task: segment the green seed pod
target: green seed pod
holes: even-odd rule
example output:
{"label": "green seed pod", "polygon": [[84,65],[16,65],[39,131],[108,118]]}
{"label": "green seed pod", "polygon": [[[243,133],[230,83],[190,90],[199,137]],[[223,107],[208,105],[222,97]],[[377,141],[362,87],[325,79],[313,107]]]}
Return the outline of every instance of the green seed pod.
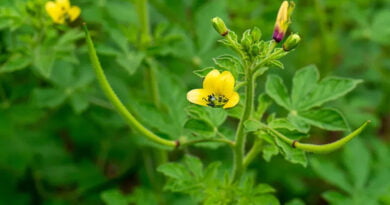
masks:
{"label": "green seed pod", "polygon": [[217,17],[214,17],[211,21],[214,28],[221,36],[226,36],[229,32],[229,31],[224,22],[221,18]]}
{"label": "green seed pod", "polygon": [[286,51],[289,51],[297,47],[299,43],[301,40],[300,36],[297,34],[291,34],[284,43],[283,45],[283,49]]}

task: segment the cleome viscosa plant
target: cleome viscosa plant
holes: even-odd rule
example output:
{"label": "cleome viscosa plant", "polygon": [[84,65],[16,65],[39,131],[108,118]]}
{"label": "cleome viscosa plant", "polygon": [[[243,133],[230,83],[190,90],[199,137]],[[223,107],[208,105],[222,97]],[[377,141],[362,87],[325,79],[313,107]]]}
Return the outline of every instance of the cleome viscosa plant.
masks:
{"label": "cleome viscosa plant", "polygon": [[[129,125],[150,141],[173,150],[199,144],[209,145],[213,144],[230,146],[232,153],[232,162],[231,170],[221,169],[221,162],[214,162],[205,167],[200,159],[194,156],[186,155],[181,163],[173,162],[161,165],[157,170],[169,178],[164,189],[174,192],[178,192],[191,195],[197,202],[205,204],[280,204],[273,194],[275,190],[269,185],[256,183],[254,176],[245,169],[260,153],[267,162],[274,156],[280,154],[288,161],[306,166],[307,162],[306,153],[327,153],[338,149],[359,134],[367,126],[368,121],[345,137],[332,143],[322,145],[302,143],[301,139],[308,138],[311,126],[331,131],[349,131],[349,127],[342,114],[334,108],[324,107],[324,103],[340,98],[355,88],[362,81],[348,78],[329,77],[319,80],[319,70],[313,65],[307,66],[297,71],[292,79],[292,87],[288,90],[281,77],[271,74],[267,76],[264,92],[256,91],[259,76],[265,75],[269,69],[285,69],[280,59],[294,50],[302,40],[298,34],[292,33],[286,37],[287,31],[295,5],[292,1],[284,1],[278,13],[272,40],[264,40],[260,29],[256,27],[246,30],[240,37],[226,26],[222,18],[216,17],[211,20],[213,26],[221,37],[220,43],[234,51],[236,56],[225,54],[214,59],[216,66],[194,71],[197,76],[204,77],[202,88],[190,90],[187,94],[188,101],[195,104],[187,107],[188,118],[184,126],[185,133],[175,139],[167,139],[154,133],[137,120],[116,95],[106,77],[100,64],[92,41],[87,28],[84,25],[90,57],[98,80],[103,91],[119,113],[125,118]],[[273,102],[286,110],[288,114],[271,113],[265,118],[264,114]],[[235,118],[238,122],[236,127],[223,126],[228,118]]]}

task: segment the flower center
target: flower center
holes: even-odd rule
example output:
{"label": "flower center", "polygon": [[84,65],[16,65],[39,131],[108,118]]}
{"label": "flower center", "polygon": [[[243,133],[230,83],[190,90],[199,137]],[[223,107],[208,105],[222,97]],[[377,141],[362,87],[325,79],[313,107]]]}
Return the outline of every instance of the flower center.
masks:
{"label": "flower center", "polygon": [[206,101],[208,106],[213,107],[222,107],[230,100],[223,95],[217,95],[213,93],[209,95],[208,94],[207,98],[204,98],[202,99]]}

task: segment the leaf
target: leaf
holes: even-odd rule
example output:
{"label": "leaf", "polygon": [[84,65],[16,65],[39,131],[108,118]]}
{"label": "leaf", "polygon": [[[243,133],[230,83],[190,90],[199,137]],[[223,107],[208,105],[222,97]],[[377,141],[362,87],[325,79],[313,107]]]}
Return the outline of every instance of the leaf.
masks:
{"label": "leaf", "polygon": [[39,88],[34,90],[34,97],[38,107],[48,107],[53,108],[60,105],[61,104],[65,101],[66,97],[67,97],[63,91],[63,90],[52,88],[48,88],[42,89],[44,88]]}
{"label": "leaf", "polygon": [[305,203],[300,199],[295,199],[291,200],[284,204],[287,205],[305,205]]}
{"label": "leaf", "polygon": [[113,190],[108,190],[101,193],[101,197],[105,204],[108,205],[126,205],[128,204],[128,200],[127,199],[120,191],[116,189],[111,189]]}
{"label": "leaf", "polygon": [[88,97],[87,99],[86,93],[75,92],[71,94],[70,101],[72,107],[75,112],[79,114],[80,113],[84,111],[88,108],[89,104]]}
{"label": "leaf", "polygon": [[119,65],[123,68],[131,75],[135,73],[140,66],[145,56],[143,53],[137,52],[139,53],[131,52],[127,52],[117,56],[116,61]]}
{"label": "leaf", "polygon": [[315,107],[320,106],[326,102],[336,99],[346,94],[354,89],[358,84],[362,82],[361,80],[357,80],[346,78],[332,77],[328,77],[320,82],[316,88],[311,93],[307,95],[306,99],[301,101],[297,106],[299,111],[303,111]]}
{"label": "leaf", "polygon": [[201,178],[199,177],[203,177],[203,165],[199,158],[189,155],[185,155],[184,160],[184,164],[185,162],[186,166],[194,175],[195,176]]}
{"label": "leaf", "polygon": [[253,116],[255,119],[260,119],[268,108],[272,103],[272,101],[269,97],[269,96],[264,93],[262,93],[262,94],[258,96],[257,101],[257,107],[255,113],[254,112]]}
{"label": "leaf", "polygon": [[203,78],[210,72],[216,68],[213,67],[207,67],[200,70],[197,70],[193,71],[194,74],[202,78]]}
{"label": "leaf", "polygon": [[214,127],[205,121],[203,120],[194,119],[190,119],[185,123],[184,128],[195,133],[195,134],[206,137],[212,137],[216,134],[215,133]]}
{"label": "leaf", "polygon": [[0,73],[12,72],[26,68],[31,62],[31,60],[30,58],[18,53],[14,53],[14,54],[10,56],[6,62],[0,66]]}
{"label": "leaf", "polygon": [[350,204],[354,204],[348,197],[338,192],[334,191],[328,191],[323,194],[322,195],[325,199],[333,205],[341,205]]}
{"label": "leaf", "polygon": [[296,108],[297,110],[297,105],[299,105],[307,96],[307,95],[315,89],[317,85],[317,81],[319,80],[319,74],[318,70],[315,65],[310,65],[301,69],[296,72],[293,78],[293,84],[291,96],[292,104],[295,110]]}
{"label": "leaf", "polygon": [[349,193],[353,190],[351,186],[347,181],[347,177],[343,171],[336,166],[333,162],[329,161],[314,159],[311,160],[311,165],[314,171],[322,178],[328,182]]}
{"label": "leaf", "polygon": [[371,36],[372,40],[373,40],[384,45],[390,45],[390,29],[388,25],[388,23],[390,19],[390,13],[387,9],[383,9],[376,12],[375,13],[374,19],[371,28]]}
{"label": "leaf", "polygon": [[370,167],[371,157],[370,153],[361,139],[355,139],[348,144],[345,148],[343,154],[343,160],[349,173],[349,176],[351,176],[353,183],[356,189],[360,189],[366,186],[367,181],[370,173]]}
{"label": "leaf", "polygon": [[241,65],[239,60],[233,56],[229,55],[223,55],[216,58],[213,58],[214,63],[219,67],[225,70],[232,72],[233,76],[237,79],[238,79],[238,75],[239,73],[243,73]]}
{"label": "leaf", "polygon": [[282,128],[287,129],[291,131],[296,130],[296,127],[290,122],[286,119],[284,118],[278,118],[274,119],[270,122],[268,124],[271,128],[278,129]]}
{"label": "leaf", "polygon": [[268,145],[264,145],[262,152],[263,152],[263,157],[266,162],[269,162],[273,156],[275,156],[279,154],[279,150],[277,146],[272,144],[266,144]]}
{"label": "leaf", "polygon": [[191,177],[188,172],[186,168],[182,165],[178,163],[167,163],[158,167],[157,170],[158,171],[171,178],[179,180],[183,180],[188,179]]}
{"label": "leaf", "polygon": [[246,132],[253,132],[258,130],[263,127],[261,123],[259,121],[251,119],[250,119],[244,122],[244,128]]}
{"label": "leaf", "polygon": [[309,124],[326,130],[339,131],[345,131],[349,129],[349,126],[348,126],[344,117],[338,110],[330,108],[323,108],[321,109],[305,111],[298,113],[298,116],[305,122]]}
{"label": "leaf", "polygon": [[44,77],[47,78],[49,78],[56,56],[56,52],[51,49],[53,48],[50,48],[42,46],[37,46],[34,50],[33,55],[34,55],[33,59],[33,64],[39,73],[40,74]]}
{"label": "leaf", "polygon": [[299,132],[308,133],[310,129],[310,125],[307,123],[300,117],[296,114],[294,113],[290,113],[287,118],[294,126]]}
{"label": "leaf", "polygon": [[284,84],[282,80],[279,76],[273,75],[268,75],[268,77],[266,83],[266,87],[265,89],[267,94],[279,105],[283,107],[288,110],[290,110],[291,106],[290,100],[289,98],[287,89]]}
{"label": "leaf", "polygon": [[282,62],[278,60],[271,60],[266,64],[269,66],[274,66],[281,69],[284,69],[284,66]]}
{"label": "leaf", "polygon": [[277,137],[274,138],[276,143],[280,149],[286,160],[291,162],[293,163],[300,164],[305,167],[307,166],[307,159],[306,154],[304,151],[297,149],[294,148],[290,145],[286,143]]}

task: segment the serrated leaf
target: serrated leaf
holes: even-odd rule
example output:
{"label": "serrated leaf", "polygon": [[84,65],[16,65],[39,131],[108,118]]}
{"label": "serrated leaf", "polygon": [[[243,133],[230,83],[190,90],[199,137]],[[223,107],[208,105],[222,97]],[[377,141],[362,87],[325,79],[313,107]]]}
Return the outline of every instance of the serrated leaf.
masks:
{"label": "serrated leaf", "polygon": [[202,78],[203,78],[210,72],[216,68],[213,67],[208,67],[198,70],[193,71],[194,74]]}
{"label": "serrated leaf", "polygon": [[277,146],[273,144],[266,144],[268,145],[264,145],[262,152],[263,153],[263,157],[265,161],[269,162],[273,156],[275,156],[279,154],[279,150]]}
{"label": "serrated leaf", "polygon": [[343,160],[345,165],[349,172],[349,176],[351,176],[354,185],[356,189],[360,189],[364,187],[366,184],[369,176],[370,170],[370,165],[371,157],[370,153],[365,145],[361,139],[355,139],[346,146],[343,153]]}
{"label": "serrated leaf", "polygon": [[259,95],[257,99],[257,106],[254,114],[253,115],[254,118],[256,119],[260,119],[263,115],[264,113],[272,103],[272,102],[271,98],[264,93],[260,95]]}
{"label": "serrated leaf", "polygon": [[190,178],[191,177],[189,174],[187,169],[182,165],[178,163],[168,163],[161,165],[157,168],[157,172],[158,171],[171,178],[179,180],[185,180]]}
{"label": "serrated leaf", "polygon": [[317,82],[319,79],[319,73],[317,68],[313,65],[309,65],[301,69],[296,72],[293,78],[293,85],[292,89],[291,98],[292,104],[295,109],[297,109],[297,105],[301,103],[301,101],[305,99],[309,93],[313,91],[316,87],[317,86]]}
{"label": "serrated leaf", "polygon": [[310,125],[307,123],[301,118],[296,114],[292,114],[290,113],[287,118],[294,126],[297,130],[304,133],[308,133],[310,129]]}
{"label": "serrated leaf", "polygon": [[244,128],[246,132],[253,132],[258,130],[263,127],[262,126],[260,122],[256,120],[250,119],[244,122]]}
{"label": "serrated leaf", "polygon": [[190,170],[196,177],[200,177],[199,178],[203,176],[203,165],[199,158],[193,156],[187,155],[185,155],[184,159],[184,163],[185,163],[189,171]]}
{"label": "serrated leaf", "polygon": [[322,160],[320,161],[316,159],[312,159],[311,161],[311,165],[315,172],[322,178],[328,182],[340,188],[348,193],[349,193],[353,190],[352,186],[348,183],[347,177],[343,171],[336,166],[333,162],[329,161]]}
{"label": "serrated leaf", "polygon": [[135,73],[140,66],[145,56],[143,53],[139,53],[129,52],[128,53],[124,53],[117,56],[116,61],[119,65],[123,68],[131,75]]}
{"label": "serrated leaf", "polygon": [[242,73],[242,68],[238,59],[233,56],[229,55],[223,55],[216,58],[213,58],[214,63],[219,67],[225,70],[232,72],[233,75],[237,80],[239,72],[240,73]]}
{"label": "serrated leaf", "polygon": [[329,77],[320,82],[316,88],[303,100],[297,106],[299,111],[303,111],[315,107],[320,106],[325,103],[329,101],[334,100],[346,94],[354,89],[358,84],[362,82],[361,80],[356,80],[347,78]]}
{"label": "serrated leaf", "polygon": [[349,128],[344,117],[338,110],[330,108],[323,108],[321,109],[305,111],[298,113],[298,116],[304,121],[309,124],[323,129],[335,131],[345,131],[349,129]]}
{"label": "serrated leaf", "polygon": [[291,131],[296,130],[296,127],[290,122],[286,119],[284,118],[278,118],[274,119],[270,122],[268,124],[271,128],[278,129],[282,128],[287,129]]}
{"label": "serrated leaf", "polygon": [[266,87],[265,89],[267,94],[279,105],[283,107],[288,110],[291,108],[291,104],[287,89],[284,84],[282,80],[279,76],[273,75],[268,75],[266,83]]}
{"label": "serrated leaf", "polygon": [[307,166],[307,159],[306,154],[304,151],[297,149],[293,148],[292,146],[286,143],[277,137],[274,138],[276,143],[280,149],[285,159],[293,163],[300,164],[305,167]]}

